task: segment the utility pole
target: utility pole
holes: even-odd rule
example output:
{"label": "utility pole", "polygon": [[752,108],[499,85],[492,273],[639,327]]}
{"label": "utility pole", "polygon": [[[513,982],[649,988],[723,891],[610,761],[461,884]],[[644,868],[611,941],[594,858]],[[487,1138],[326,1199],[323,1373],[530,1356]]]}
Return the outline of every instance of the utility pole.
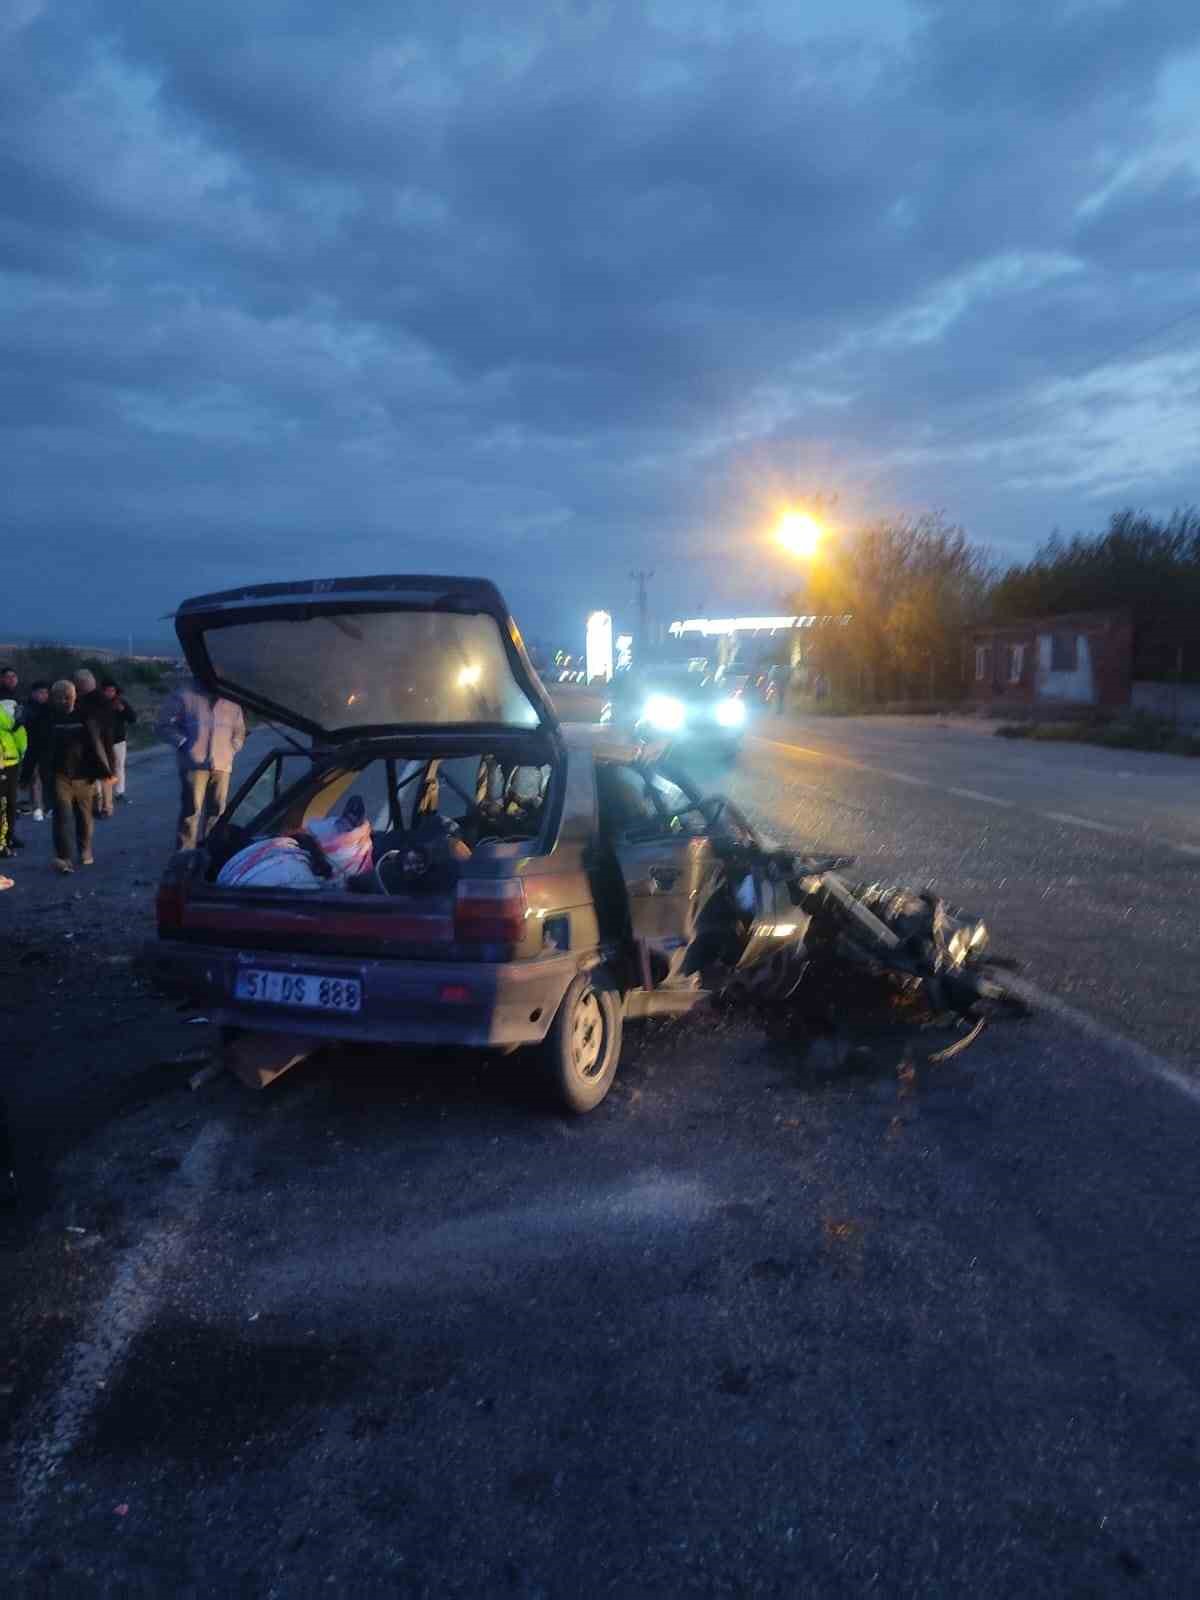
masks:
{"label": "utility pole", "polygon": [[649,620],[647,584],[655,575],[654,570],[648,571],[640,569],[630,573],[630,578],[638,585],[639,647],[644,654],[649,644]]}

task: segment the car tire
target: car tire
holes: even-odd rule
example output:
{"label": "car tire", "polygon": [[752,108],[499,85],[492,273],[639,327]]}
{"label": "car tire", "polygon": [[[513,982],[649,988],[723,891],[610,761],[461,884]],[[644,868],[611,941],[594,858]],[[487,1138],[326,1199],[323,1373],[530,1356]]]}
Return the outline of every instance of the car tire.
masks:
{"label": "car tire", "polygon": [[603,966],[578,975],[569,986],[539,1051],[544,1084],[557,1108],[578,1115],[594,1110],[608,1094],[616,1073],[621,1050],[623,1027],[623,1014],[620,995]]}

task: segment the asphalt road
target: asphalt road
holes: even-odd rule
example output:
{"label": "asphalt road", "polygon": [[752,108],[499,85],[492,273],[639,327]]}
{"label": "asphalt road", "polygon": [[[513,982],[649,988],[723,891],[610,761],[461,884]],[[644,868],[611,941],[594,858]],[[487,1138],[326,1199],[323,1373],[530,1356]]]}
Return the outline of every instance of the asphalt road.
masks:
{"label": "asphalt road", "polygon": [[815,719],[760,725],[729,788],[769,828],[824,847],[858,854],[862,875],[935,886],[950,899],[988,919],[997,949],[1021,961],[1027,980],[1174,1061],[1200,1071],[1200,761],[1071,745],[1034,745],[997,739],[967,721],[943,726],[919,718]]}
{"label": "asphalt road", "polygon": [[[183,1065],[151,1062],[207,1033],[143,991],[113,1040],[102,959],[120,955],[145,913],[126,876],[157,851],[164,819],[136,806],[109,826],[88,900],[28,869],[4,936],[24,988],[6,1019],[26,1088],[48,1073],[140,1086],[58,1145],[54,1188],[7,1255],[6,1491],[0,1563],[23,1593],[78,1595],[1056,1595],[1192,1593],[1200,1518],[1200,1185],[1196,1065],[1195,890],[1195,768],[1088,752],[1020,749],[951,728],[829,724],[791,727],[749,744],[727,787],[777,833],[862,854],[870,874],[929,879],[985,915],[1058,1009],[991,1033],[956,1063],[912,1069],[886,1055],[858,1075],[712,1018],[634,1031],[610,1100],[579,1122],[544,1114],[527,1095],[519,1062],[369,1054],[316,1058],[258,1097],[223,1079],[190,1095]],[[140,779],[143,803],[170,781],[151,761]],[[71,950],[69,1006],[58,989],[64,942]],[[1049,810],[1107,824],[1115,833],[1048,818]],[[59,1022],[60,1044],[39,1049],[39,1026]]]}

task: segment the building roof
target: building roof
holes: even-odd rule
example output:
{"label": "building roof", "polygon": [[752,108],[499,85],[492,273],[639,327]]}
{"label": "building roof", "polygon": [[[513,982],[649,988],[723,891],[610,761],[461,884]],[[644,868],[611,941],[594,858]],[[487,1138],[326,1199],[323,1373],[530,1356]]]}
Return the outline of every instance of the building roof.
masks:
{"label": "building roof", "polygon": [[1131,621],[1129,611],[1116,608],[1111,610],[1066,612],[1009,620],[981,622],[967,625],[965,631],[970,634],[995,634],[1007,632],[1049,631],[1068,626],[1104,625]]}

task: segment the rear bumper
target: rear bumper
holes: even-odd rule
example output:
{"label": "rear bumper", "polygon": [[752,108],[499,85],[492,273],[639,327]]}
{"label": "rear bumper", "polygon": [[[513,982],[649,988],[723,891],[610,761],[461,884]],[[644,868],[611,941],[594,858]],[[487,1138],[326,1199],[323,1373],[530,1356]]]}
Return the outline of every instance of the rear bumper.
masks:
{"label": "rear bumper", "polygon": [[[304,1036],[319,1040],[496,1048],[535,1043],[544,1038],[567,988],[581,967],[577,956],[565,955],[501,964],[442,963],[247,951],[156,938],[144,946],[145,961],[161,979],[185,991],[218,1025]],[[359,978],[364,997],[361,1012],[330,1014],[237,1000],[234,996],[237,971],[250,967],[260,970]],[[446,990],[454,990],[454,999],[442,998]]]}

